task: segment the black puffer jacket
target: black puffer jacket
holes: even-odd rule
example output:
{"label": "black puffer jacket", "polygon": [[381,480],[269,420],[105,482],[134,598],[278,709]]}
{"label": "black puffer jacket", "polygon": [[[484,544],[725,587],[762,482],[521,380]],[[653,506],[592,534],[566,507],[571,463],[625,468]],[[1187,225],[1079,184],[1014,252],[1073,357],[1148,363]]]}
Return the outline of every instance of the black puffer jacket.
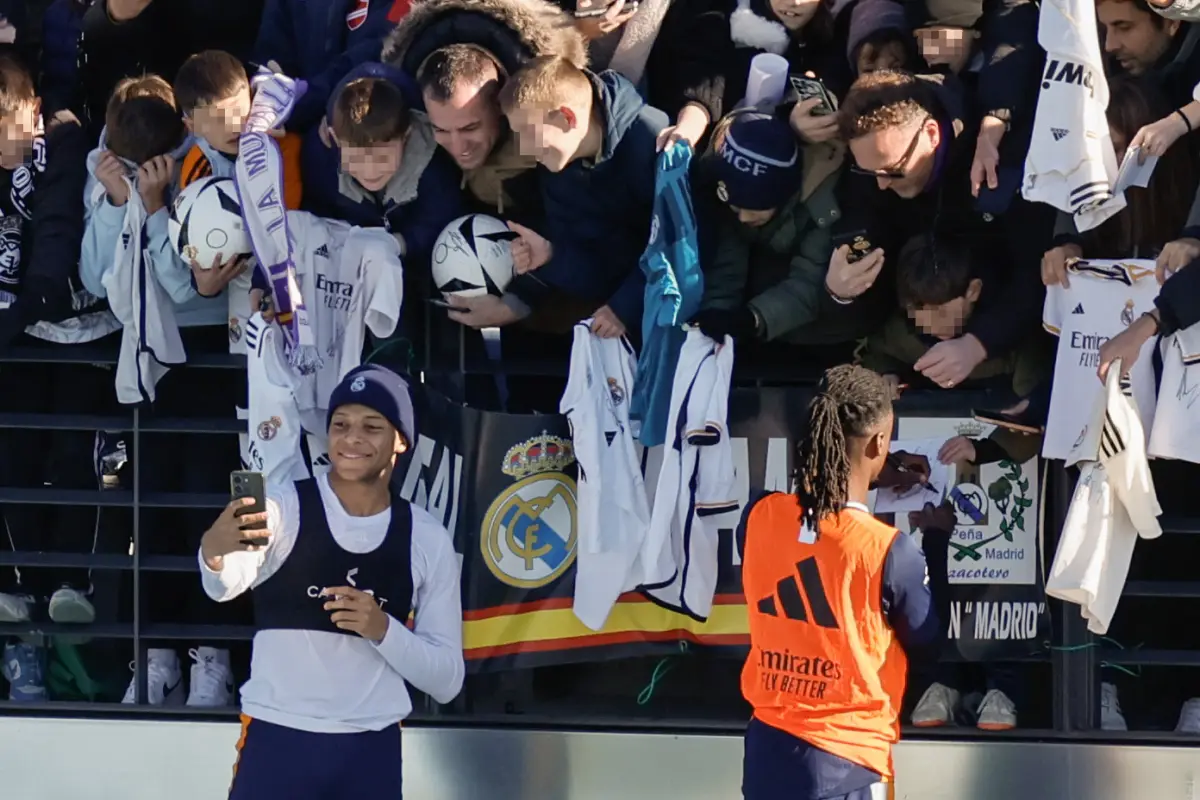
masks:
{"label": "black puffer jacket", "polygon": [[846,40],[836,41],[828,10],[824,4],[799,37],[792,37],[771,12],[769,0],[676,0],[668,11],[648,63],[649,102],[675,118],[682,107],[691,101],[704,107],[714,122],[730,111],[744,96],[751,60],[760,53],[772,52],[787,58],[792,74],[815,73],[838,98],[844,96],[852,78],[845,54]]}

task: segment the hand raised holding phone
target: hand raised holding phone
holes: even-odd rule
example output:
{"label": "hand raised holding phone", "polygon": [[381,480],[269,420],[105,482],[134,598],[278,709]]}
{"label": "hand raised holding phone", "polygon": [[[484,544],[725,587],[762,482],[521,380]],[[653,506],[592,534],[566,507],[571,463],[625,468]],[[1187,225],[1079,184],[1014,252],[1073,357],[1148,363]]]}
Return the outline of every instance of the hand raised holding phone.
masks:
{"label": "hand raised holding phone", "polygon": [[[265,510],[254,513],[238,513],[255,505],[255,497],[241,497],[231,501],[201,538],[201,556],[210,569],[220,572],[224,556],[236,552],[262,550],[269,544],[270,534],[265,529],[268,514]],[[264,526],[262,530],[251,530],[254,525]],[[247,537],[251,532],[255,536],[253,540]]]}

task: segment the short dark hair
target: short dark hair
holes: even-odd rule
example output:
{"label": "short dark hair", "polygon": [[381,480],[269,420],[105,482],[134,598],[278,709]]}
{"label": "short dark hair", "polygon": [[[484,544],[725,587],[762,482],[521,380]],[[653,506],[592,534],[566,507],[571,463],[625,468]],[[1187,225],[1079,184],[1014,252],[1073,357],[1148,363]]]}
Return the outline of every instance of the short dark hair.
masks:
{"label": "short dark hair", "polygon": [[972,281],[979,277],[978,258],[967,242],[960,238],[921,234],[909,240],[900,251],[897,268],[897,296],[902,305],[909,309],[938,306],[965,295]]}
{"label": "short dark hair", "polygon": [[400,89],[394,84],[384,79],[372,77],[364,77],[350,81],[338,93],[333,104],[330,127],[340,146],[357,147],[367,147],[398,140],[406,136],[411,124],[411,110]]}
{"label": "short dark hair", "polygon": [[183,114],[188,115],[201,106],[209,105],[228,99],[244,89],[249,90],[249,80],[244,66],[241,61],[231,54],[220,50],[206,50],[189,57],[180,68],[175,78],[174,89],[176,103]]}
{"label": "short dark hair", "polygon": [[854,82],[840,108],[838,116],[839,132],[844,140],[853,140],[888,128],[907,125],[930,115],[936,106],[930,85],[912,74],[901,70],[881,70],[862,75]]}
{"label": "short dark hair", "polygon": [[154,74],[136,78],[127,78],[118,83],[110,96],[105,115],[107,148],[119,157],[141,165],[156,156],[171,152],[184,140],[186,130],[176,104],[172,87],[161,77]]}
{"label": "short dark hair", "polygon": [[486,92],[497,93],[504,78],[504,71],[496,59],[479,47],[466,44],[453,44],[434,51],[420,66],[417,73],[417,81],[422,92],[437,102],[448,102],[460,85],[480,86]]}
{"label": "short dark hair", "polygon": [[1161,28],[1165,26],[1167,20],[1154,10],[1146,0],[1096,0],[1097,7],[1105,2],[1132,3],[1138,10],[1151,17],[1152,24],[1156,27]]}
{"label": "short dark hair", "polygon": [[0,57],[0,117],[6,116],[18,110],[22,106],[33,102],[37,99],[32,77],[27,69],[15,58],[6,55]]}

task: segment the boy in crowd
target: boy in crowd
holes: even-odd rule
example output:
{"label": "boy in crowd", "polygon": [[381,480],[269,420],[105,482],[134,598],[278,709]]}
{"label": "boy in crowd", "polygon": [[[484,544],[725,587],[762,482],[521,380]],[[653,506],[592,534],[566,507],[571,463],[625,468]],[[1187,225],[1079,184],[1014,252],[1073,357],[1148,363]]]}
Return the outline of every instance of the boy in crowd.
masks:
{"label": "boy in crowd", "polygon": [[504,298],[455,299],[451,318],[476,327],[507,324],[552,304],[561,308],[563,328],[589,315],[594,319],[592,331],[602,337],[616,337],[640,329],[644,279],[637,263],[650,236],[657,154],[656,138],[670,122],[664,113],[645,104],[630,81],[613,71],[591,74],[559,56],[536,57],[508,80],[499,98],[522,153],[538,158],[548,238],[520,225],[512,226],[521,237],[513,243],[514,265],[519,273]]}
{"label": "boy in crowd", "polygon": [[823,285],[833,249],[829,227],[840,215],[835,193],[842,170],[842,150],[823,145],[801,148],[786,119],[765,111],[741,110],[729,115],[715,127],[710,149],[702,161],[705,189],[724,205],[713,258],[705,266],[704,296],[696,322],[705,334],[719,342],[728,334],[741,341],[752,340],[813,346],[848,345],[837,360],[850,360],[854,341],[870,332],[874,315],[862,313],[850,314],[831,300]]}
{"label": "boy in crowd", "polygon": [[358,69],[337,89],[330,104],[328,119],[332,148],[328,149],[326,162],[317,174],[309,173],[309,206],[317,215],[341,219],[363,227],[385,227],[398,239],[406,264],[415,265],[412,275],[428,273],[428,262],[434,243],[443,228],[462,213],[461,176],[446,154],[438,148],[427,115],[412,106],[390,68],[375,64]]}
{"label": "boy in crowd", "polygon": [[[974,314],[994,303],[994,293],[988,291],[982,253],[975,252],[966,239],[935,235],[917,235],[908,241],[899,254],[896,282],[897,295],[903,309],[895,313],[874,336],[869,337],[862,361],[863,365],[888,377],[894,387],[899,387],[903,373],[922,372],[927,368],[924,358],[933,344],[960,336]],[[968,380],[985,380],[999,376],[1012,375],[1012,390],[1019,397],[1027,396],[1048,372],[1050,362],[1041,360],[1043,338],[1039,331],[1028,337],[1023,345],[1005,357],[985,360],[974,369]]]}
{"label": "boy in crowd", "polygon": [[[207,50],[187,58],[177,74],[173,87],[176,101],[188,130],[195,138],[195,143],[184,157],[180,174],[180,191],[195,180],[212,175],[233,178],[243,124],[251,109],[252,90],[243,63],[227,51]],[[302,193],[300,162],[302,138],[291,133],[279,135],[279,145],[283,161],[285,206],[289,209],[300,208]]]}
{"label": "boy in crowd", "polygon": [[[108,106],[100,146],[88,156],[89,183],[85,193],[87,220],[80,270],[85,287],[98,297],[107,295],[102,276],[113,267],[113,254],[125,220],[129,189],[126,178],[131,178],[145,209],[144,235],[147,245],[145,252],[152,263],[156,277],[175,304],[174,314],[180,327],[226,324],[227,303],[215,298],[245,266],[232,260],[228,264],[194,265],[191,271],[179,259],[168,238],[168,205],[177,192],[179,162],[192,145],[169,84],[159,76],[126,79],[117,85]],[[96,183],[105,189],[100,197]]]}

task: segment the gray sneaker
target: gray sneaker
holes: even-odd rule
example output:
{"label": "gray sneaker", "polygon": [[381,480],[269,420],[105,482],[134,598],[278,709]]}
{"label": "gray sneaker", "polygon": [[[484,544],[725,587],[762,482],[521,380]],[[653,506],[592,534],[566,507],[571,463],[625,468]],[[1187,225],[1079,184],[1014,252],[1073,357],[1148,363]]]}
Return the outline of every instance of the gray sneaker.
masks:
{"label": "gray sneaker", "polygon": [[1017,725],[1017,718],[1015,704],[1002,692],[998,690],[990,690],[985,696],[979,708],[977,727],[982,730],[993,731],[1013,730]]}
{"label": "gray sneaker", "polygon": [[50,618],[53,622],[61,624],[89,624],[95,621],[95,609],[82,591],[69,587],[62,587],[54,592],[49,601],[48,612]]}
{"label": "gray sneaker", "polygon": [[918,727],[937,727],[953,725],[957,708],[960,702],[960,693],[956,690],[939,683],[934,683],[924,693],[913,712],[911,718],[911,725]]}

